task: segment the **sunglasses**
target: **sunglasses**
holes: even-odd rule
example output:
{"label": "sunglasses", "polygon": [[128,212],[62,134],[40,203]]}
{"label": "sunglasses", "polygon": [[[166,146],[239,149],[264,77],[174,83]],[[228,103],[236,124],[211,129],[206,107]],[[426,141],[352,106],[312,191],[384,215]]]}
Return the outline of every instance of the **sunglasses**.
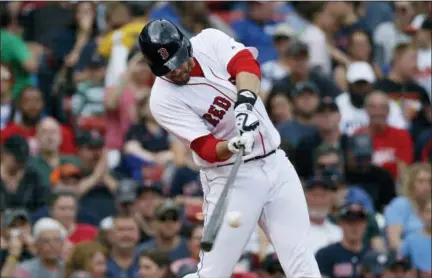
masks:
{"label": "sunglasses", "polygon": [[163,215],[157,219],[162,222],[173,221],[175,222],[179,220],[179,216],[177,215],[170,214],[166,215]]}

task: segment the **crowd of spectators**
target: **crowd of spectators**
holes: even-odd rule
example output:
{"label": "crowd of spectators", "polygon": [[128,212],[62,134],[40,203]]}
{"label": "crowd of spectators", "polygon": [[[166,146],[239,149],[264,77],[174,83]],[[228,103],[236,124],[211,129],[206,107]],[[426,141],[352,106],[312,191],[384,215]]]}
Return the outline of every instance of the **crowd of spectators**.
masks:
{"label": "crowd of spectators", "polygon": [[[310,247],[314,252],[323,277],[432,277],[431,224],[432,98],[432,3],[428,1],[398,1],[394,2],[340,1],[245,2],[231,1],[164,2],[7,1],[0,3],[1,129],[0,197],[1,221],[0,271],[2,278],[175,278],[194,272],[200,255],[199,245],[202,233],[202,191],[199,179],[199,170],[193,162],[190,149],[160,127],[150,113],[148,99],[154,78],[136,46],[137,35],[149,20],[164,18],[174,22],[190,38],[206,28],[218,28],[246,45],[257,47],[262,71],[261,97],[282,139],[282,146],[303,181],[311,221]],[[234,270],[234,278],[285,278],[273,248],[262,230],[257,227]]]}

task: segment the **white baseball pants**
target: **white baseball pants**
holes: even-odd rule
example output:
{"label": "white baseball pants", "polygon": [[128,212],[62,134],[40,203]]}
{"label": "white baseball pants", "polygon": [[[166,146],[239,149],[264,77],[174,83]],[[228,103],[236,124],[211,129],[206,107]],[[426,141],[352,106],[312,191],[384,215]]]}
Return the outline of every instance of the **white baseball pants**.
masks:
{"label": "white baseball pants", "polygon": [[[185,278],[231,278],[232,271],[257,224],[263,229],[272,243],[287,277],[292,278],[321,278],[319,270],[313,253],[307,248],[310,222],[302,185],[294,168],[282,150],[278,150],[276,153],[263,159],[241,164],[235,183],[231,193],[227,211],[239,211],[242,215],[242,225],[237,228],[230,227],[225,219],[211,252],[201,252],[197,273],[187,275]],[[204,194],[203,212],[205,213],[205,225],[207,225],[216,203],[225,184],[232,166],[224,166],[201,170],[201,178]]]}

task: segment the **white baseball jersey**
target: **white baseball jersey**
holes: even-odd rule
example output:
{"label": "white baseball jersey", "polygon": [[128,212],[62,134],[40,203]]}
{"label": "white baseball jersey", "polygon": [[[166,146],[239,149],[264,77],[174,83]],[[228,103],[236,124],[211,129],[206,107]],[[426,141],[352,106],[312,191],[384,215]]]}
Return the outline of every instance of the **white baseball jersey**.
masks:
{"label": "white baseball jersey", "polygon": [[[150,102],[150,109],[157,122],[164,128],[188,145],[197,138],[210,134],[219,139],[228,140],[238,135],[235,125],[234,105],[237,98],[237,88],[231,81],[233,77],[227,72],[227,66],[233,56],[247,47],[220,31],[215,29],[206,29],[191,39],[193,51],[193,56],[201,66],[205,77],[192,77],[186,85],[176,85],[165,77],[157,78],[151,91]],[[251,153],[243,158],[247,159],[263,155],[278,148],[280,144],[280,135],[269,118],[262,101],[258,98],[254,106],[255,112],[260,122],[260,130]],[[234,162],[234,156],[225,162],[210,163],[202,159],[194,153],[194,162],[203,168]],[[258,52],[255,48],[246,48],[257,58]]]}

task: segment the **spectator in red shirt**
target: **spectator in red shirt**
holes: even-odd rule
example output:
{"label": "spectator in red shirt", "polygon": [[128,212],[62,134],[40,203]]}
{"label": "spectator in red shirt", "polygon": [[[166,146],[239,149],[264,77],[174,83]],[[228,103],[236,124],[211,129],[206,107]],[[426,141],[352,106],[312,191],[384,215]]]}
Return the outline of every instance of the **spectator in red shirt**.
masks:
{"label": "spectator in red shirt", "polygon": [[[19,135],[26,138],[28,140],[32,155],[38,153],[38,145],[35,138],[36,134],[36,128],[42,118],[44,105],[41,92],[37,87],[28,87],[23,90],[17,102],[16,113],[15,118],[20,120],[15,120],[7,125],[0,135],[1,141],[3,141],[12,135]],[[76,150],[73,134],[71,130],[64,126],[61,126],[62,139],[62,143],[60,146],[60,152],[66,154],[74,154]]]}
{"label": "spectator in red shirt", "polygon": [[372,93],[367,97],[366,104],[366,110],[368,114],[370,122],[369,126],[365,128],[361,128],[355,132],[359,133],[368,132],[372,138],[374,151],[373,156],[373,163],[388,170],[392,175],[393,179],[397,179],[399,173],[401,173],[407,166],[413,162],[413,145],[411,137],[408,131],[392,127],[387,124],[387,119],[389,112],[389,97],[383,92],[376,91]]}
{"label": "spectator in red shirt", "polygon": [[68,239],[71,243],[76,244],[80,242],[85,241],[94,240],[98,233],[98,229],[92,225],[86,224],[77,223],[77,215],[78,205],[77,198],[74,193],[67,191],[59,191],[55,193],[55,194],[51,203],[51,207],[50,212],[51,216],[58,221],[65,227],[68,232]]}

